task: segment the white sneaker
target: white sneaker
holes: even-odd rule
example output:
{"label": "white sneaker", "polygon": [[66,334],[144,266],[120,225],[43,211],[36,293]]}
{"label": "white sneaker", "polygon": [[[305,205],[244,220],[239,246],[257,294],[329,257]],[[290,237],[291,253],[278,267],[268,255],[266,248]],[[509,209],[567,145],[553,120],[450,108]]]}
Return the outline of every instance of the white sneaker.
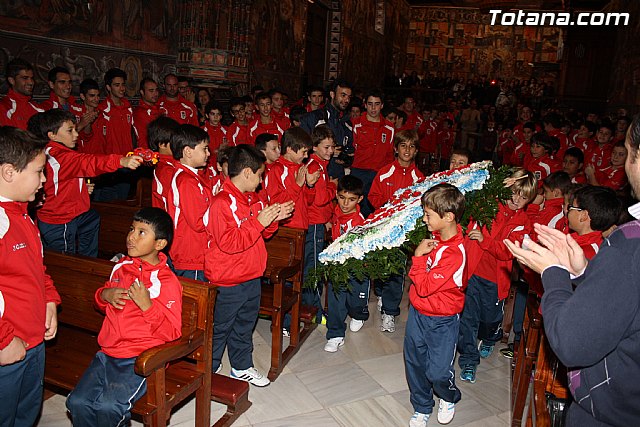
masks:
{"label": "white sneaker", "polygon": [[414,413],[409,422],[409,426],[412,427],[426,427],[430,414],[425,414],[417,412],[414,412]]}
{"label": "white sneaker", "polygon": [[344,337],[336,337],[328,340],[324,347],[324,351],[331,352],[337,352],[338,348],[343,346],[344,344]]}
{"label": "white sneaker", "polygon": [[216,367],[215,373],[218,374],[222,369],[223,365],[221,362],[217,368]]}
{"label": "white sneaker", "polygon": [[438,422],[441,424],[447,424],[451,422],[454,417],[455,411],[455,404],[450,402],[445,401],[444,399],[440,399],[439,403],[438,414]]}
{"label": "white sneaker", "polygon": [[285,328],[282,328],[282,333],[283,337],[290,337],[290,331]]}
{"label": "white sneaker", "polygon": [[392,333],[395,332],[395,316],[382,313],[382,317],[381,330],[383,332],[388,332]]}
{"label": "white sneaker", "polygon": [[381,312],[382,310],[382,298],[383,297],[379,296],[377,298],[377,308],[378,312]]}
{"label": "white sneaker", "polygon": [[358,332],[363,326],[365,322],[364,320],[351,319],[350,322],[349,327],[352,332]]}
{"label": "white sneaker", "polygon": [[270,380],[253,367],[251,367],[245,370],[238,370],[231,368],[230,376],[237,379],[249,382],[249,383],[258,387],[264,387],[270,384]]}

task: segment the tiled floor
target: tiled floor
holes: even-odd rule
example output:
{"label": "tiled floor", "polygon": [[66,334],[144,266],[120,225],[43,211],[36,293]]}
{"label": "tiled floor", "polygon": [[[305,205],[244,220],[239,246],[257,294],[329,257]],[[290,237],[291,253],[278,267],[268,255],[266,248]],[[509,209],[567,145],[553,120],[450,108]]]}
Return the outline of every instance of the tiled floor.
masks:
{"label": "tiled floor", "polygon": [[[404,372],[402,349],[408,302],[405,292],[402,314],[396,320],[396,332],[392,334],[379,332],[380,316],[373,314],[357,334],[347,330],[345,346],[333,354],[323,351],[326,328],[322,325],[316,329],[274,383],[264,388],[251,387],[250,396],[253,406],[235,422],[235,426],[277,427],[282,426],[354,426],[406,426],[413,412],[409,399],[409,393]],[[462,399],[456,406],[456,416],[449,426],[497,427],[509,425],[509,361],[496,352],[479,365],[476,384],[456,381],[462,392]],[[254,334],[254,364],[265,374],[268,370],[270,346],[270,321],[260,319]],[[45,402],[43,413],[39,426],[66,427],[72,425],[66,415],[63,396],[56,395]],[[173,414],[170,426],[193,426],[195,404],[193,400]],[[221,416],[224,410],[222,405],[212,403],[212,421]],[[229,364],[225,359],[222,373],[229,374]],[[376,311],[376,303],[372,297],[370,308],[372,314]],[[435,415],[428,425],[439,425]]]}

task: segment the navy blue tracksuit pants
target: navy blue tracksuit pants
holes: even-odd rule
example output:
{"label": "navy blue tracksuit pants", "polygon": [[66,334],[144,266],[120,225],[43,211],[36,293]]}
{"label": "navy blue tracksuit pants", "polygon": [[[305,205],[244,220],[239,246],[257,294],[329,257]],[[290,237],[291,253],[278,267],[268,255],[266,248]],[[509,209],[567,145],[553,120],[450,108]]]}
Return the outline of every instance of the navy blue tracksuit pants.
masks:
{"label": "navy blue tracksuit pants", "polygon": [[[310,224],[306,236],[304,251],[303,282],[305,281],[310,270],[315,269],[318,264],[318,255],[324,249],[325,237],[325,224]],[[321,299],[323,283],[318,283],[315,288],[303,287],[301,300],[303,305],[311,306],[317,309],[316,323],[321,323],[322,317],[322,313],[324,309]],[[290,316],[286,323],[287,330],[290,323]]]}
{"label": "navy blue tracksuit pants", "polygon": [[256,278],[233,286],[219,286],[217,292],[214,315],[213,349],[212,354],[212,366],[214,373],[220,364],[226,346],[231,366],[237,370],[245,370],[253,366],[252,354],[253,348],[252,334],[257,320],[260,306],[261,284],[260,278]]}
{"label": "navy blue tracksuit pants", "polygon": [[460,315],[446,316],[427,316],[417,311],[414,307],[410,305],[404,341],[404,356],[406,375],[410,391],[410,400],[415,411],[426,414],[432,413],[435,402],[433,397],[434,393],[447,402],[457,403],[461,398],[461,393],[455,384],[455,374],[454,363],[460,320]]}
{"label": "navy blue tracksuit pants", "polygon": [[375,292],[377,296],[382,297],[382,313],[387,315],[398,316],[400,313],[400,304],[403,296],[404,272],[401,274],[392,274],[384,283],[380,280],[375,280]]}
{"label": "navy blue tracksuit pants", "polygon": [[334,292],[333,285],[329,282],[328,301],[327,328],[326,338],[328,339],[345,336],[346,328],[345,320],[348,314],[354,319],[366,321],[369,317],[368,304],[370,284],[368,280],[358,281],[354,278],[350,278],[350,282],[351,290],[342,289],[337,293]]}
{"label": "navy blue tracksuit pants", "polygon": [[483,340],[485,345],[493,345],[502,338],[502,326],[504,299],[499,301],[497,284],[474,274],[469,280],[465,298],[465,304],[461,317],[458,344],[458,350],[460,354],[458,362],[460,367],[464,367],[468,365],[477,366],[480,362],[477,339]]}

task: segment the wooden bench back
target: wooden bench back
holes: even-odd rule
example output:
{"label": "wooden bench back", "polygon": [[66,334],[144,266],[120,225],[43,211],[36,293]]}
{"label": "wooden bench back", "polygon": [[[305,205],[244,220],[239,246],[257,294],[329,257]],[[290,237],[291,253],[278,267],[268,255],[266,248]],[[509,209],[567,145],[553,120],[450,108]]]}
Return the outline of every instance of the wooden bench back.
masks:
{"label": "wooden bench back", "polygon": [[305,230],[283,227],[279,228],[275,235],[265,242],[268,256],[267,266],[265,276],[269,277],[274,268],[293,265],[297,261],[303,261],[305,238]]}
{"label": "wooden bench back", "polygon": [[100,216],[101,220],[98,244],[99,256],[104,259],[109,259],[117,254],[126,252],[126,237],[131,226],[133,215],[141,208],[138,206],[132,206],[125,204],[106,203],[98,202],[92,202],[91,206]]}
{"label": "wooden bench back", "polygon": [[[94,307],[94,295],[98,288],[102,287],[109,278],[114,263],[108,261],[86,257],[64,255],[56,252],[46,251],[44,259],[48,274],[52,277],[57,290],[62,300],[58,316],[58,322],[63,325],[71,326],[85,330],[91,333],[99,332],[105,316]],[[189,279],[179,278],[183,288],[182,333],[184,337],[190,337],[197,329],[205,331],[207,315],[207,306],[206,302],[209,292],[208,285]]]}

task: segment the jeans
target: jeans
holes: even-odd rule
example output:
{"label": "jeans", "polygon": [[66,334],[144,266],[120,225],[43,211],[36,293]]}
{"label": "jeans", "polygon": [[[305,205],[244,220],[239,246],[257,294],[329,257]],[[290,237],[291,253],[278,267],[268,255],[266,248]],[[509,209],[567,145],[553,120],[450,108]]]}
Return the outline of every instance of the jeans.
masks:
{"label": "jeans", "polygon": [[41,412],[43,395],[43,384],[45,361],[45,347],[43,343],[25,352],[27,353],[24,360],[8,365],[0,366],[0,427],[30,427],[34,425]]}
{"label": "jeans", "polygon": [[76,386],[67,398],[66,405],[71,414],[74,427],[110,427],[127,425],[131,417],[131,408],[146,392],[147,387],[146,378],[137,375],[134,370],[136,358],[113,358],[100,351],[96,355]]}
{"label": "jeans", "polygon": [[98,239],[100,227],[100,216],[95,210],[90,209],[88,211],[79,215],[66,224],[50,224],[39,220],[38,224],[44,248],[49,249],[67,254],[78,254],[91,257],[97,257],[98,253]]}

